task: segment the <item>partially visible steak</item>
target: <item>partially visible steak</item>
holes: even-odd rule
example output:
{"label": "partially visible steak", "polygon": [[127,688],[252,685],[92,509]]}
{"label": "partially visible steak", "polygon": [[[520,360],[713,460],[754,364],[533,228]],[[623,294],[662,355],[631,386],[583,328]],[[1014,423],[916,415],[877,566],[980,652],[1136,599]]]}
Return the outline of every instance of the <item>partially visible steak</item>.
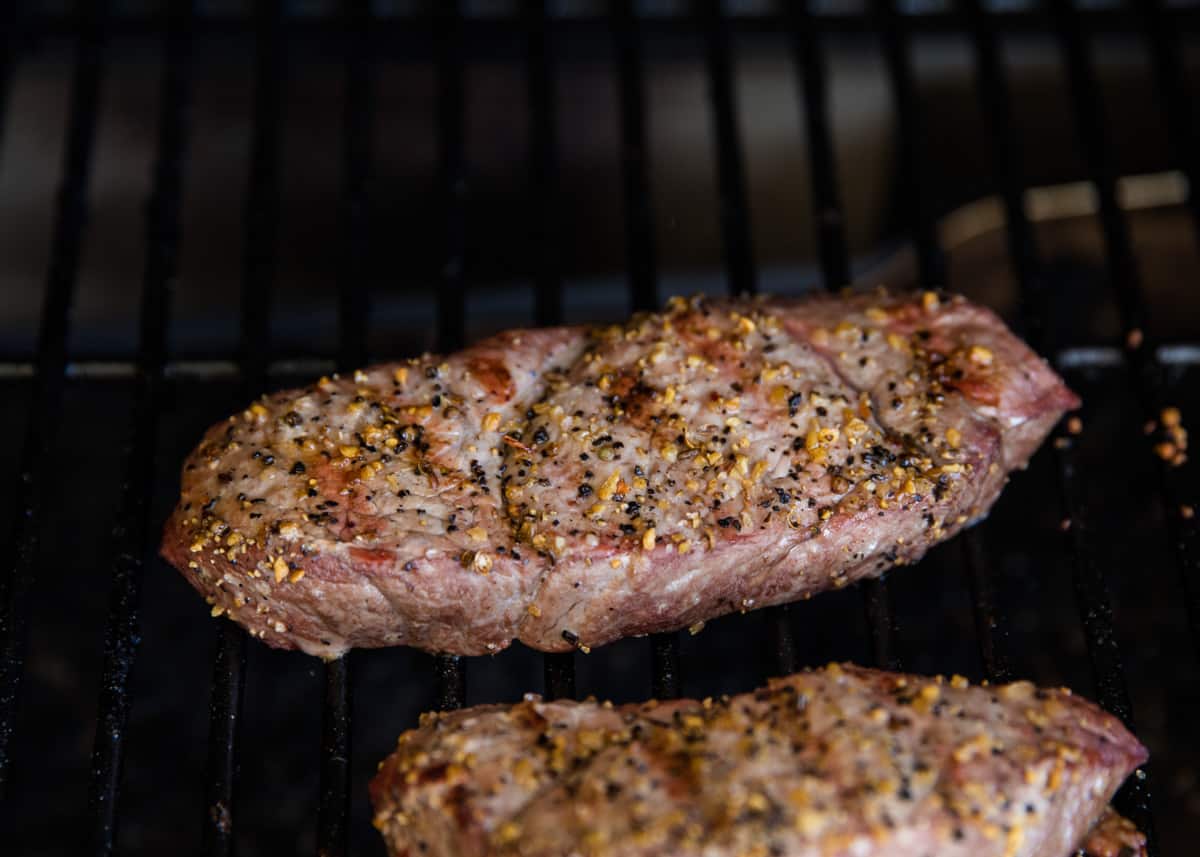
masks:
{"label": "partially visible steak", "polygon": [[1147,857],[1146,838],[1133,823],[1118,814],[1110,808],[1106,810],[1086,837],[1080,849],[1080,857]]}
{"label": "partially visible steak", "polygon": [[673,300],[663,313],[638,315],[622,326],[516,331],[499,335],[456,354],[385,365],[266,397],[211,429],[184,466],[181,501],[166,527],[162,553],[222,612],[270,644],[333,657],[352,647],[404,644],[462,655],[499,651],[515,638],[545,652],[598,645],[620,637],[684,627],[724,614],[804,598],[910,561],[987,512],[1011,471],[1022,466],[1061,414],[1078,403],[1053,372],[990,312],[956,297],[876,295],[802,299]]}
{"label": "partially visible steak", "polygon": [[[591,702],[544,702],[533,696],[514,706],[484,706],[446,714],[425,714],[419,728],[405,733],[370,785],[376,823],[394,857],[481,857],[486,854],[531,857],[688,857],[760,854],[781,857],[1066,857],[1082,843],[1121,781],[1147,758],[1145,750],[1114,718],[1066,690],[1041,690],[1026,682],[989,687],[835,665],[771,682],[768,688],[738,697],[612,707]],[[1142,839],[1113,817],[1091,838],[1100,848],[1137,846]]]}

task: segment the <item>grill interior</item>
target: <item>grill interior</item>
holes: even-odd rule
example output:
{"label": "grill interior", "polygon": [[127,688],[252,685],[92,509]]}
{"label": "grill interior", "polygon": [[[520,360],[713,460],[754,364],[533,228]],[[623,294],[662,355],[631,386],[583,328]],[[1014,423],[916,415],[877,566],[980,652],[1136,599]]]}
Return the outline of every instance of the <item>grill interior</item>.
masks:
{"label": "grill interior", "polygon": [[[1139,0],[1126,4],[850,3],[264,3],[81,4],[75,12],[5,4],[0,72],[0,270],[9,319],[0,321],[0,378],[14,416],[0,425],[6,456],[0,669],[0,773],[6,834],[16,853],[156,853],[183,845],[211,854],[383,853],[366,804],[365,781],[420,710],[519,698],[524,691],[631,699],[745,691],[770,676],[836,658],[920,671],[1069,684],[1126,720],[1150,747],[1154,761],[1116,799],[1161,854],[1190,854],[1199,816],[1200,605],[1192,465],[1164,465],[1145,426],[1169,405],[1197,413],[1200,328],[1196,116],[1200,7]],[[409,650],[359,652],[329,664],[251,644],[232,622],[205,624],[197,598],[155,555],[158,529],[176,495],[176,466],[204,429],[260,392],[428,348],[448,351],[501,326],[615,319],[681,291],[795,293],[854,282],[942,285],[998,307],[1084,398],[1082,435],[1063,428],[1010,487],[987,522],[884,580],[787,607],[713,621],[703,632],[623,641],[588,654],[540,656],[519,646],[491,659],[432,658]]]}

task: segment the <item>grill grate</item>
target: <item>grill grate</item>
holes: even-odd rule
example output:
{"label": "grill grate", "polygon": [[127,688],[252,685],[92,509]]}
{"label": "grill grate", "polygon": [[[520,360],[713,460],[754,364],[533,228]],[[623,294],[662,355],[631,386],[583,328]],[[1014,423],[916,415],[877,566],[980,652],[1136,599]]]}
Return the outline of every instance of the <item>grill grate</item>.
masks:
{"label": "grill grate", "polygon": [[[1070,0],[1049,0],[1049,9],[995,15],[978,0],[959,0],[953,11],[903,15],[892,0],[875,0],[868,14],[814,14],[801,2],[771,16],[730,18],[719,0],[696,2],[689,16],[647,20],[636,15],[633,0],[613,0],[605,13],[615,48],[630,303],[638,310],[658,305],[658,257],[653,235],[643,34],[650,29],[683,27],[702,37],[712,124],[724,265],[731,292],[754,293],[758,280],[730,41],[731,28],[787,27],[804,108],[822,281],[833,290],[849,280],[851,268],[830,123],[823,39],[830,33],[861,30],[879,34],[897,120],[901,182],[922,282],[946,282],[946,266],[918,150],[922,137],[909,38],[915,32],[965,31],[971,37],[980,103],[990,138],[992,167],[1003,204],[1010,260],[1020,288],[1026,338],[1045,355],[1058,353],[1047,329],[1048,288],[1024,199],[1025,184],[1016,151],[1012,99],[998,45],[998,30],[1053,28],[1067,70],[1079,139],[1098,198],[1108,271],[1117,303],[1137,401],[1148,420],[1167,402],[1166,373],[1145,330],[1145,304],[1106,137],[1088,32],[1138,24],[1148,44],[1175,155],[1188,179],[1197,179],[1198,140],[1173,29],[1197,24],[1196,8],[1169,9],[1158,0],[1136,0],[1135,8],[1076,9]],[[559,20],[536,0],[510,19],[467,20],[457,2],[438,3],[421,19],[376,18],[369,0],[349,0],[341,16],[346,95],[343,123],[342,251],[337,366],[345,370],[365,362],[370,303],[366,288],[377,52],[384,39],[434,36],[440,254],[436,325],[438,349],[453,350],[465,344],[468,165],[465,142],[464,60],[468,40],[516,26],[523,28],[530,109],[528,254],[537,324],[556,324],[564,317],[556,210],[560,202],[554,32],[596,23]],[[138,615],[145,546],[152,530],[147,499],[157,479],[153,456],[169,363],[166,332],[181,229],[181,193],[188,151],[194,37],[198,31],[241,25],[197,16],[190,0],[167,9],[157,153],[148,208],[135,407],[111,564],[111,585],[90,790],[91,851],[112,853],[120,798],[122,751],[131,706],[130,675],[139,640]],[[77,38],[69,124],[33,379],[30,425],[21,458],[12,541],[1,585],[3,650],[0,654],[0,789],[7,787],[39,546],[36,526],[48,501],[49,433],[61,412],[68,367],[69,312],[78,275],[110,16],[108,3],[82,3],[83,16],[67,25]],[[239,382],[247,398],[266,387],[271,363],[270,316],[280,210],[280,165],[289,31],[328,24],[289,16],[280,0],[261,0],[256,15],[252,163],[245,195]],[[1133,709],[1113,626],[1105,560],[1097,552],[1073,437],[1063,432],[1053,445],[1074,589],[1100,703],[1132,725]],[[221,623],[215,639],[203,829],[205,853],[222,856],[233,851],[239,735],[246,671],[246,637],[233,623]],[[325,664],[316,846],[322,855],[347,854],[351,785],[352,687],[356,657]],[[991,680],[1011,678],[1008,622],[998,605],[997,579],[977,530],[961,540],[981,659]],[[1159,474],[1167,525],[1195,644],[1200,652],[1200,563],[1194,521],[1181,510],[1190,493],[1178,472],[1162,465]],[[874,661],[898,667],[897,624],[889,583],[877,580],[862,587]],[[682,693],[679,635],[659,634],[648,641],[652,696],[669,699]],[[765,611],[773,670],[790,673],[802,663],[787,606]],[[435,706],[458,708],[467,700],[467,663],[461,657],[434,658]],[[1119,793],[1118,804],[1154,840],[1149,777],[1142,771]],[[576,695],[574,653],[544,657],[544,690],[550,698]],[[0,56],[0,94],[7,93],[14,57]],[[31,22],[48,33],[64,26],[58,18]],[[1200,238],[1200,206],[1194,193],[1188,199]]]}
{"label": "grill grate", "polygon": [[21,688],[28,633],[29,592],[33,584],[38,546],[37,520],[45,501],[44,469],[50,457],[50,442],[44,427],[57,424],[61,412],[68,355],[69,311],[78,273],[86,215],[88,188],[102,77],[107,17],[106,3],[96,3],[84,17],[75,58],[67,148],[64,157],[62,183],[57,196],[50,258],[37,349],[35,382],[30,419],[20,459],[20,478],[15,492],[17,511],[11,548],[4,555],[12,558],[0,583],[2,650],[0,654],[0,794],[6,794],[14,715]]}

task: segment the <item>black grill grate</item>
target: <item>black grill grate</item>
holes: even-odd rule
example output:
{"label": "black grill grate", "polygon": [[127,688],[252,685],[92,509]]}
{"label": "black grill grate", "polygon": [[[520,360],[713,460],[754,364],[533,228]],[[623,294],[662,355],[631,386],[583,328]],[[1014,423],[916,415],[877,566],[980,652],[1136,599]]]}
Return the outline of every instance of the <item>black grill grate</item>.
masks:
{"label": "black grill grate", "polygon": [[[1175,30],[1195,31],[1196,8],[1168,8],[1158,0],[1136,0],[1133,8],[1078,9],[1068,0],[1050,0],[1048,9],[996,15],[976,0],[959,0],[955,9],[918,15],[902,13],[893,0],[877,0],[866,13],[813,14],[803,2],[767,16],[730,17],[718,0],[699,2],[686,14],[650,19],[635,14],[633,0],[613,0],[601,19],[562,20],[536,0],[500,20],[466,16],[457,2],[436,3],[416,17],[376,18],[369,0],[350,0],[337,19],[292,17],[279,0],[262,0],[256,14],[252,162],[245,194],[239,382],[246,398],[266,388],[272,352],[270,311],[276,267],[288,34],[330,27],[343,38],[345,89],[338,367],[347,370],[365,362],[370,305],[366,288],[377,54],[384,41],[432,37],[436,79],[437,218],[441,240],[436,329],[439,349],[458,349],[466,340],[468,170],[465,122],[464,65],[468,37],[486,39],[521,28],[530,108],[528,186],[531,199],[527,254],[537,324],[555,324],[563,319],[555,32],[580,27],[611,27],[615,62],[630,304],[638,309],[656,306],[659,292],[647,135],[648,107],[642,39],[645,31],[680,28],[703,39],[726,281],[733,292],[755,293],[758,281],[730,37],[737,28],[787,28],[803,103],[822,281],[833,290],[849,280],[851,268],[832,137],[823,41],[829,33],[859,30],[878,33],[896,114],[901,184],[922,281],[946,284],[946,265],[918,151],[923,140],[909,39],[914,32],[966,32],[970,37],[994,175],[1003,204],[1010,261],[1022,295],[1025,335],[1044,355],[1058,353],[1046,323],[1050,295],[1024,199],[1026,185],[1016,151],[1012,99],[998,45],[998,30],[1051,30],[1062,50],[1079,139],[1098,198],[1107,265],[1126,345],[1124,357],[1146,420],[1170,401],[1167,370],[1157,358],[1105,131],[1088,32],[1137,25],[1146,37],[1178,165],[1189,179],[1197,178],[1198,139]],[[114,851],[122,771],[122,749],[132,704],[130,675],[139,643],[139,600],[147,543],[154,533],[147,499],[157,479],[152,451],[166,394],[170,297],[181,233],[181,197],[188,152],[195,33],[243,27],[243,22],[199,17],[187,1],[171,3],[162,18],[165,54],[156,160],[147,212],[141,326],[128,457],[111,558],[111,589],[90,789],[90,848],[99,855]],[[43,428],[59,421],[68,364],[69,312],[78,277],[108,30],[145,27],[141,19],[112,21],[107,3],[82,3],[79,20],[33,18],[27,26],[77,35],[70,117],[33,378],[32,403],[0,593],[3,605],[0,663],[0,787],[7,786],[29,627],[29,592],[37,585],[38,521],[53,496],[45,468],[51,440]],[[1105,582],[1111,570],[1096,548],[1073,435],[1063,432],[1053,445],[1073,584],[1100,703],[1130,724],[1134,716]],[[229,622],[216,630],[203,827],[206,854],[232,853],[246,656],[245,635]],[[352,686],[356,657],[325,665],[317,828],[318,854],[347,853],[349,806],[365,796],[351,791]],[[960,540],[982,662],[991,680],[1011,678],[1009,623],[999,607],[998,580],[977,530]],[[1181,578],[1194,642],[1200,652],[1200,564],[1194,520],[1183,511],[1194,494],[1179,471],[1160,466],[1167,532]],[[862,587],[874,661],[899,667],[891,585],[878,580]],[[664,633],[647,641],[652,695],[664,699],[681,693],[680,636]],[[787,606],[765,612],[773,670],[787,672],[803,663]],[[457,708],[467,700],[467,662],[441,656],[433,661],[436,707]],[[1117,803],[1154,839],[1149,777],[1142,771],[1121,792]],[[553,698],[576,695],[576,654],[544,657],[544,691]],[[18,46],[10,34],[0,61],[0,96],[6,95]],[[1200,237],[1200,206],[1194,193],[1188,198]]]}

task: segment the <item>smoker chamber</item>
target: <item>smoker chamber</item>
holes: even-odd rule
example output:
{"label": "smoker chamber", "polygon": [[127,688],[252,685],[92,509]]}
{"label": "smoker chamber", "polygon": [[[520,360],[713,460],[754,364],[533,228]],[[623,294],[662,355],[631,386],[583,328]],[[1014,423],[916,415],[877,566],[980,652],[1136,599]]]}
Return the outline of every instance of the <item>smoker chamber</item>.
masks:
{"label": "smoker chamber", "polygon": [[[6,393],[3,575],[0,579],[0,785],[6,854],[155,853],[187,847],[208,854],[383,853],[366,805],[366,779],[420,710],[519,698],[521,693],[662,698],[746,690],[775,675],[834,658],[997,681],[1020,677],[1071,685],[1123,719],[1151,747],[1153,763],[1124,786],[1115,803],[1150,836],[1152,854],[1191,854],[1200,828],[1200,611],[1193,466],[1164,450],[1163,409],[1197,414],[1200,343],[1196,117],[1200,6],[1146,0],[1123,3],[670,2],[260,3],[4,4],[0,66],[0,273],[7,319],[0,319],[0,381]],[[492,659],[433,658],[407,649],[359,652],[329,664],[251,644],[233,622],[206,623],[196,596],[155,556],[159,529],[176,495],[178,464],[205,427],[265,390],[429,348],[448,351],[504,325],[611,319],[660,305],[669,292],[836,289],[851,281],[945,286],[997,307],[1085,398],[1080,424],[1066,423],[1010,487],[987,522],[885,579],[795,605],[714,621],[702,632],[624,641],[588,654],[539,655],[519,646]],[[105,107],[154,132],[151,157]],[[143,230],[129,229],[139,197],[145,199]]]}

